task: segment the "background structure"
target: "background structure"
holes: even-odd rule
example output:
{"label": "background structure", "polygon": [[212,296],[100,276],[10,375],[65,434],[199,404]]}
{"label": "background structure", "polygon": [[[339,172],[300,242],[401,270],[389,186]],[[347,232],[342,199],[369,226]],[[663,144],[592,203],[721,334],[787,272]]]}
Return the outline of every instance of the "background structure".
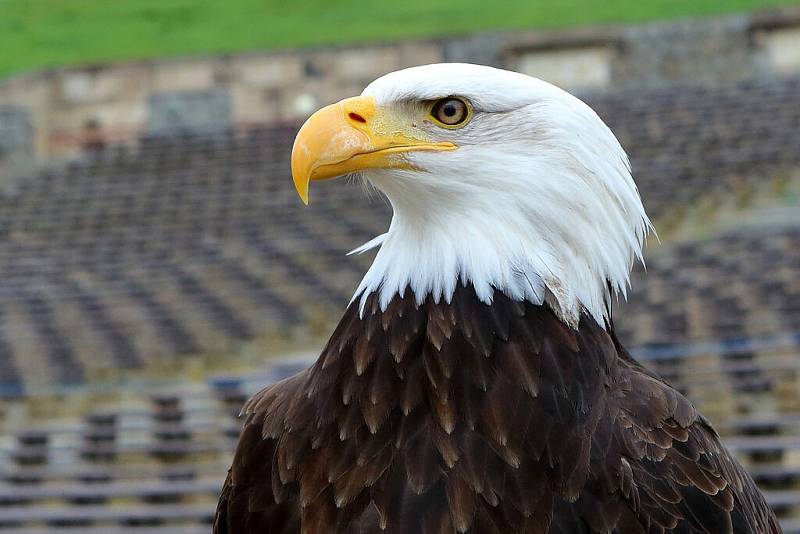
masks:
{"label": "background structure", "polygon": [[[584,98],[613,129],[630,155],[640,192],[660,234],[646,249],[647,272],[637,267],[628,301],[617,305],[615,320],[622,339],[635,355],[689,395],[748,467],[791,534],[800,529],[800,7],[687,17],[721,12],[717,1],[648,3],[639,12],[623,1],[610,11],[593,11],[574,0],[571,13],[543,1],[535,14],[516,1],[489,15],[467,2],[465,7],[427,3],[447,28],[423,24],[433,13],[411,11],[386,20],[387,12],[334,14],[312,3],[281,18],[271,4],[241,0],[223,14],[212,11],[207,1],[170,3],[168,10],[148,0],[115,4],[90,1],[38,9],[17,0],[0,0],[0,48],[13,51],[0,60],[0,185],[0,533],[131,533],[184,534],[206,532],[240,426],[235,416],[246,397],[261,386],[296,371],[315,357],[372,257],[343,255],[385,229],[391,216],[386,203],[353,184],[320,183],[307,209],[295,198],[288,163],[293,137],[303,118],[320,106],[357,93],[373,78],[405,66],[442,61],[474,61],[523,71],[556,83]],[[221,31],[239,20],[243,35]],[[740,0],[725,7],[754,8],[757,3]],[[71,65],[33,72],[24,69],[62,63]],[[314,45],[266,51],[259,46]],[[375,42],[381,36],[418,38]],[[195,56],[160,58],[177,52]],[[210,50],[228,55],[196,55]]]}

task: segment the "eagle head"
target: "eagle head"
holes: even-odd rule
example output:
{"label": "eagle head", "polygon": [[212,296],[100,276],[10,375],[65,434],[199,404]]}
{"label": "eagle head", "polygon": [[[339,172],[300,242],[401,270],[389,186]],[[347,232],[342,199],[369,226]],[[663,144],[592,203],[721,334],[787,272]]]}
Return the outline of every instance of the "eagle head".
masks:
{"label": "eagle head", "polygon": [[419,303],[428,298],[450,300],[458,284],[472,284],[480,300],[490,303],[496,290],[516,299],[549,304],[564,321],[575,327],[584,311],[604,327],[608,324],[612,295],[625,294],[633,261],[641,258],[642,245],[651,226],[631,174],[629,160],[615,136],[593,110],[576,97],[544,81],[518,73],[472,64],[433,64],[392,72],[370,83],[362,93],[319,110],[303,125],[294,143],[291,162],[294,182],[300,196],[307,204],[309,182],[355,173],[386,195],[394,211],[389,230],[356,251],[361,252],[380,245],[376,258],[356,291],[354,299],[378,292],[384,309],[395,295],[412,291]]}

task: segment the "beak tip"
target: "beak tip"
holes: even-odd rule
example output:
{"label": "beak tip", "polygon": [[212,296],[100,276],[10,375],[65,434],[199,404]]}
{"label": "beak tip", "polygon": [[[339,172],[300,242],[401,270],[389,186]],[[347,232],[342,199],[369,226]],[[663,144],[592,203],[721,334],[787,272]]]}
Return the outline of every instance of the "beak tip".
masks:
{"label": "beak tip", "polygon": [[297,194],[306,206],[308,206],[308,180],[299,180],[295,179],[294,184],[295,191],[297,191]]}
{"label": "beak tip", "polygon": [[306,172],[299,172],[293,167],[292,171],[293,180],[297,194],[305,205],[308,205],[309,189],[310,175]]}
{"label": "beak tip", "polygon": [[309,194],[308,187],[304,188],[297,187],[297,193],[300,199],[303,203],[304,205],[308,205],[309,201]]}

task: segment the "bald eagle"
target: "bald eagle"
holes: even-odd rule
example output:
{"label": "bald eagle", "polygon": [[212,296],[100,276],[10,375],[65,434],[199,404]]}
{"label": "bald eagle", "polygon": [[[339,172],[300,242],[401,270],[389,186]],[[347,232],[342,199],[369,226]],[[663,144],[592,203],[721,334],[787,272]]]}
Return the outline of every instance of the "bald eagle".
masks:
{"label": "bald eagle", "polygon": [[292,175],[299,195],[307,204],[309,182],[355,173],[386,195],[394,212],[389,231],[356,250],[380,249],[317,362],[303,372],[261,390],[243,408],[246,419],[213,523],[215,533],[426,533],[777,533],[781,528],[750,477],[725,448],[709,423],[684,396],[632,358],[616,339],[611,316],[611,302],[626,291],[631,268],[651,227],[632,177],[628,158],[612,132],[586,104],[559,88],[522,74],[469,64],[436,64],[401,70],[375,80],[361,94],[316,111],[299,131],[292,152]]}

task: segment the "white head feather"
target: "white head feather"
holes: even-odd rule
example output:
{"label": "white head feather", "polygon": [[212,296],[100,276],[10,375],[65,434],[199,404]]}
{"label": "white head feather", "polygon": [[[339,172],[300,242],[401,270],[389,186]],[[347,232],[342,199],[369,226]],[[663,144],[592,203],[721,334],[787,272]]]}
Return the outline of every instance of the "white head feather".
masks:
{"label": "white head feather", "polygon": [[420,303],[430,294],[435,300],[452,298],[457,283],[472,283],[480,299],[489,303],[498,290],[515,299],[541,303],[546,300],[569,325],[576,326],[583,309],[604,327],[612,293],[625,295],[633,260],[641,257],[642,244],[651,226],[631,174],[628,157],[611,131],[588,105],[564,91],[539,79],[512,72],[470,64],[433,64],[394,72],[374,81],[364,91],[379,107],[457,95],[470,101],[475,111],[472,119],[463,129],[427,132],[458,144],[454,151],[409,153],[409,159],[419,170],[367,170],[362,175],[386,195],[395,211],[388,232],[353,252],[381,246],[374,261],[357,290],[354,298],[378,291],[384,308],[396,294],[412,291]]}

